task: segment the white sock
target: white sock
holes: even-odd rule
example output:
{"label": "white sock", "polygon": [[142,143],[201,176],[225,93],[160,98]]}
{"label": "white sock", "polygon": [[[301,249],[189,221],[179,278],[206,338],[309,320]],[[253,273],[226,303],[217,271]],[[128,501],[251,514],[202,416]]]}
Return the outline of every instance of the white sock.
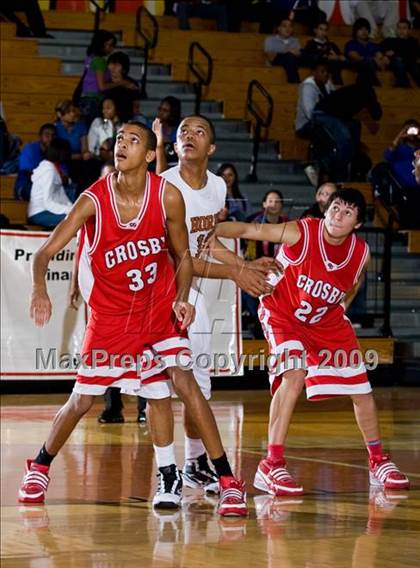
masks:
{"label": "white sock", "polygon": [[175,444],[171,443],[169,446],[160,447],[153,445],[155,454],[156,463],[158,468],[165,467],[176,463],[175,452]]}
{"label": "white sock", "polygon": [[185,436],[185,459],[188,460],[195,459],[207,452],[206,451],[205,447],[201,439],[196,439]]}

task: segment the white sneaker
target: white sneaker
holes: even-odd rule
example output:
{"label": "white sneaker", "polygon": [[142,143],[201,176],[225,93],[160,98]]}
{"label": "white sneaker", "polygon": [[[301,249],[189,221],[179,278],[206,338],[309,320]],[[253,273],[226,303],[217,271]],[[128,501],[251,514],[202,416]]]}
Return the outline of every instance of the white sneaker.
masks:
{"label": "white sneaker", "polygon": [[178,508],[180,504],[182,491],[182,479],[180,473],[175,464],[168,466],[159,468],[158,477],[158,487],[155,495],[153,499],[153,507],[163,509],[171,509]]}

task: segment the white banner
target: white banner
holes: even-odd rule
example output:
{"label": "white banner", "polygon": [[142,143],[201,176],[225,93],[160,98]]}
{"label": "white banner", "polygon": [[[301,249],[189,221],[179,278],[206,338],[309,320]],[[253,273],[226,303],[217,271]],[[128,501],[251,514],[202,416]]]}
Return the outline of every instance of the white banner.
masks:
{"label": "white banner", "polygon": [[[75,247],[75,240],[70,243],[50,261],[47,277],[48,292],[53,306],[52,318],[45,328],[37,328],[29,317],[29,309],[31,290],[31,271],[32,257],[50,233],[4,230],[1,234],[1,380],[68,379],[74,378],[85,327],[85,310],[83,305],[76,311],[68,307],[69,292]],[[222,353],[228,356],[228,365],[219,367],[217,375],[241,375],[244,371],[239,364],[242,347],[240,291],[232,281],[204,279],[200,287],[205,299],[212,328],[212,345],[211,362]],[[238,253],[238,244],[231,241],[231,249]]]}
{"label": "white banner", "polygon": [[47,276],[48,291],[52,304],[52,317],[48,325],[38,329],[29,318],[29,309],[32,283],[31,274],[32,257],[49,235],[45,232],[37,232],[1,230],[1,380],[62,379],[70,379],[75,377],[75,356],[80,353],[85,326],[85,310],[82,305],[77,312],[69,307],[68,302],[72,268],[75,248],[75,239],[51,260]]}

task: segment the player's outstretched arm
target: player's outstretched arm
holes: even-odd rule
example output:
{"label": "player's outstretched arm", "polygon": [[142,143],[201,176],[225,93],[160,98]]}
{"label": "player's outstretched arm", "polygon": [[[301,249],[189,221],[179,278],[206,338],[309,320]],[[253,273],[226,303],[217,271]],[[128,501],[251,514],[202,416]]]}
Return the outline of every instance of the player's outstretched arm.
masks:
{"label": "player's outstretched arm", "polygon": [[195,313],[194,308],[188,301],[189,293],[192,281],[193,269],[189,248],[188,234],[185,222],[185,205],[181,192],[171,184],[166,181],[164,200],[170,249],[174,259],[176,267],[176,280],[177,294],[174,306],[174,310],[178,319],[181,323],[182,330],[186,328],[193,322]]}
{"label": "player's outstretched arm", "polygon": [[74,237],[81,226],[86,222],[88,218],[95,215],[95,207],[93,201],[89,198],[85,196],[81,196],[71,210],[65,219],[56,227],[47,240],[41,247],[34,256],[32,269],[33,279],[32,295],[30,309],[30,316],[37,326],[41,327],[48,323],[51,316],[52,308],[50,300],[47,291],[45,276],[47,272],[50,259],[57,253]]}
{"label": "player's outstretched arm", "polygon": [[215,237],[240,238],[263,241],[267,241],[275,243],[284,243],[291,246],[297,243],[300,238],[300,230],[296,221],[286,222],[288,223],[274,224],[262,224],[254,223],[228,222],[218,223],[215,229]]}

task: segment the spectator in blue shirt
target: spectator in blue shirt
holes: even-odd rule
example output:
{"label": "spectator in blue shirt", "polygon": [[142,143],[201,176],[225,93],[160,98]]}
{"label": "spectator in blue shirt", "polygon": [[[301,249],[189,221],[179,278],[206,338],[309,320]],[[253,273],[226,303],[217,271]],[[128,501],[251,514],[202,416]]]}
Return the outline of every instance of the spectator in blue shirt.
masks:
{"label": "spectator in blue shirt", "polygon": [[15,185],[15,197],[20,200],[29,200],[30,194],[30,190],[32,185],[31,178],[32,173],[38,166],[45,157],[46,151],[52,140],[56,135],[56,127],[50,123],[44,123],[39,130],[39,140],[35,142],[29,143],[24,146],[19,157],[19,167],[18,174]]}
{"label": "spectator in blue shirt", "polygon": [[78,119],[78,110],[73,104],[71,100],[64,100],[57,104],[55,110],[57,114],[57,120],[55,124],[57,137],[68,141],[71,149],[71,160],[77,160],[82,159],[87,160],[92,157],[88,149],[88,144],[87,137],[88,131],[86,125]]}
{"label": "spectator in blue shirt", "polygon": [[389,60],[381,53],[379,44],[369,40],[369,36],[371,32],[371,27],[369,21],[364,18],[359,18],[354,22],[352,33],[353,39],[346,43],[345,48],[345,55],[349,61],[352,68],[360,73],[363,73],[364,79],[369,81],[374,85],[379,86],[380,83],[376,75],[376,71],[386,69],[389,64]]}
{"label": "spectator in blue shirt", "polygon": [[419,188],[413,172],[413,163],[415,154],[420,148],[420,124],[415,120],[411,119],[406,121],[403,128],[389,147],[385,150],[384,155],[385,160],[389,163],[392,174],[400,185],[405,188]]}
{"label": "spectator in blue shirt", "polygon": [[56,105],[57,120],[55,124],[58,138],[66,140],[70,144],[71,152],[71,159],[68,168],[70,177],[76,185],[76,193],[80,192],[93,183],[99,177],[100,171],[100,163],[94,159],[88,148],[87,128],[84,122],[79,119],[79,113],[77,109],[70,100],[65,100]]}

